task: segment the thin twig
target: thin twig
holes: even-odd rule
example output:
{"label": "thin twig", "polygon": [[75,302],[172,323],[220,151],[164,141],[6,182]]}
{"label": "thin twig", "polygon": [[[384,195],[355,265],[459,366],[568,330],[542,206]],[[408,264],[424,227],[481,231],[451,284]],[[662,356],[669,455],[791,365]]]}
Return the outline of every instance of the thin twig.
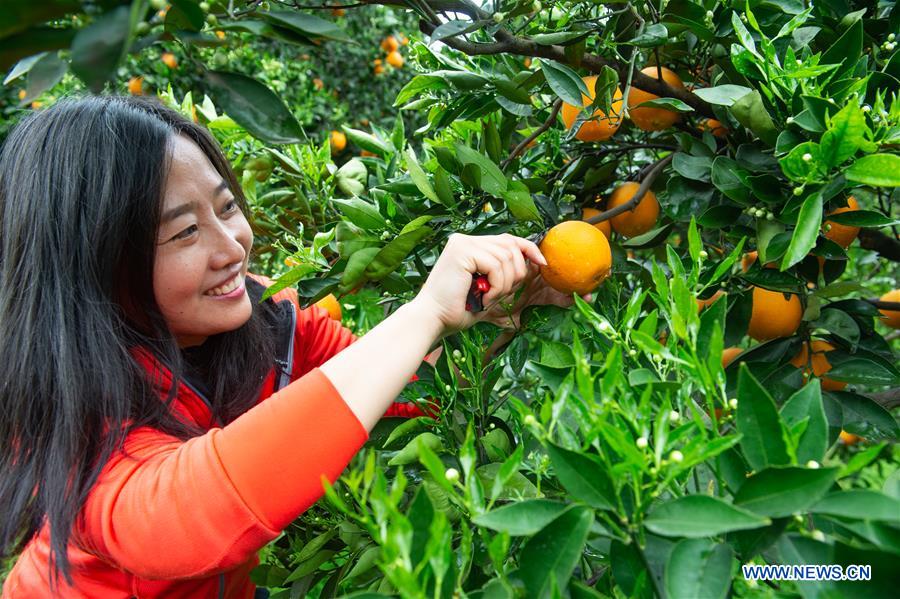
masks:
{"label": "thin twig", "polygon": [[657,162],[644,178],[635,193],[629,201],[585,220],[588,224],[595,224],[605,221],[625,212],[633,210],[650,188],[655,180],[673,158],[675,154],[670,154]]}
{"label": "thin twig", "polygon": [[554,124],[563,103],[562,99],[558,99],[553,105],[550,115],[545,122],[523,141],[516,146],[509,156],[505,159],[501,165],[501,169],[505,170],[511,162],[521,154],[527,147],[530,143],[547,130]]}
{"label": "thin twig", "polygon": [[900,302],[883,301],[875,299],[868,299],[864,300],[881,310],[896,311],[900,311]]}

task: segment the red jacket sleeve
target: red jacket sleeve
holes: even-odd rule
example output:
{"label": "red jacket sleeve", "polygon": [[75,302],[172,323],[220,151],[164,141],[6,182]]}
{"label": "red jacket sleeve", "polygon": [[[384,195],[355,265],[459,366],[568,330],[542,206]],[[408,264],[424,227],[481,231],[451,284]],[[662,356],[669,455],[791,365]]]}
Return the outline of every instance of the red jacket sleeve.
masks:
{"label": "red jacket sleeve", "polygon": [[151,579],[194,578],[228,570],[244,562],[323,495],[321,475],[334,482],[369,435],[323,373],[314,369],[224,427],[184,442],[147,427],[131,431],[124,446],[129,455],[116,454],[103,469],[82,510],[74,537],[85,549],[138,576]]}

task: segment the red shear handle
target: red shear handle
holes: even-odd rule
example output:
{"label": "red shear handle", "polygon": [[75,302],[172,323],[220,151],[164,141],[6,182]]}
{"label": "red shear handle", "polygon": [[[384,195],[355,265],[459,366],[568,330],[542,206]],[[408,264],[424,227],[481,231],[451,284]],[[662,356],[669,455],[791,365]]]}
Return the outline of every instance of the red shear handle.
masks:
{"label": "red shear handle", "polygon": [[491,287],[489,282],[487,276],[480,273],[474,273],[473,280],[467,295],[466,306],[466,310],[472,312],[479,312],[484,310],[483,299],[484,294],[488,292]]}

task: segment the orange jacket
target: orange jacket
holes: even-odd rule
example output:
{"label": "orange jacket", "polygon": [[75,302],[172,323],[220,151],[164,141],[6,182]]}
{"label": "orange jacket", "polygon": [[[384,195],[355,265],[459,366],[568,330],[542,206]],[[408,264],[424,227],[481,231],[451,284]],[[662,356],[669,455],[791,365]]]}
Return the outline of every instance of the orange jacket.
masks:
{"label": "orange jacket", "polygon": [[[295,321],[290,381],[278,391],[274,367],[264,383],[258,404],[224,427],[216,427],[204,398],[188,384],[179,384],[173,409],[207,429],[208,433],[184,442],[149,427],[136,428],[124,441],[128,455],[114,453],[91,491],[72,532],[68,550],[75,586],[60,578],[60,596],[68,598],[142,598],[173,597],[252,598],[256,589],[248,574],[258,563],[257,551],[278,536],[282,530],[323,495],[321,475],[333,483],[368,438],[368,433],[318,367],[354,341],[354,335],[317,306],[298,311],[296,291],[287,289],[272,297]],[[3,587],[2,599],[49,597],[49,528],[47,523],[24,549]],[[171,386],[170,372],[147,352],[135,352],[143,364]],[[423,413],[410,404],[394,404],[385,416],[415,416]],[[252,274],[253,278],[268,287],[272,281]]]}

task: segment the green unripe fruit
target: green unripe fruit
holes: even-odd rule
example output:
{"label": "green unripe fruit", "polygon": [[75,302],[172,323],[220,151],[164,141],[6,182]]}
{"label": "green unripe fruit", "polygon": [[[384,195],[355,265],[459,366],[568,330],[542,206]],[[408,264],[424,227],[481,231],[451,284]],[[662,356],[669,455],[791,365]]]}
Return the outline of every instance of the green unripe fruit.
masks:
{"label": "green unripe fruit", "polygon": [[140,21],[135,27],[135,32],[139,35],[144,35],[149,32],[150,28],[150,24],[144,21]]}
{"label": "green unripe fruit", "polygon": [[204,13],[208,13],[210,9],[210,7],[209,3],[205,2],[200,2],[198,6],[199,6],[200,10],[204,12]]}
{"label": "green unripe fruit", "polygon": [[150,0],[151,7],[155,10],[161,10],[165,8],[168,4],[168,0]]}
{"label": "green unripe fruit", "polygon": [[216,16],[212,14],[210,14],[206,16],[206,23],[210,25],[211,26],[215,26],[218,22],[218,20]]}

